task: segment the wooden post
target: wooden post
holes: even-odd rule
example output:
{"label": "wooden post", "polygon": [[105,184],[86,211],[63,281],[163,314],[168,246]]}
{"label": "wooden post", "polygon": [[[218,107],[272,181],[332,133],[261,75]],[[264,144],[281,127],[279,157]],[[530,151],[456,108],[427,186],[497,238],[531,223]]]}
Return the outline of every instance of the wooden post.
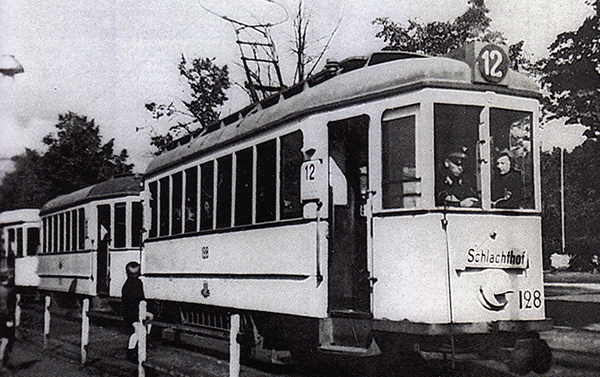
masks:
{"label": "wooden post", "polygon": [[89,309],[89,299],[85,298],[83,301],[82,312],[82,320],[81,343],[81,364],[85,364],[87,359],[87,355],[89,340],[89,319],[88,315]]}
{"label": "wooden post", "polygon": [[19,338],[19,330],[21,319],[21,305],[20,307],[21,300],[21,296],[18,292],[16,295],[15,310],[15,317],[14,326],[15,334],[15,338]]}
{"label": "wooden post", "polygon": [[47,348],[49,339],[50,329],[50,318],[51,320],[50,312],[50,308],[51,300],[50,296],[46,296],[45,299],[44,320],[44,335],[43,340],[44,348]]}
{"label": "wooden post", "polygon": [[136,325],[136,333],[138,341],[138,377],[145,377],[145,372],[143,364],[146,360],[146,330],[145,323],[147,315],[147,305],[146,301],[142,300],[139,304],[139,315],[138,322],[134,325]]}
{"label": "wooden post", "polygon": [[21,313],[21,309],[20,305],[21,301],[21,296],[18,292],[16,295],[15,318],[15,327],[16,329],[19,325],[20,327]]}
{"label": "wooden post", "polygon": [[230,324],[231,322],[230,331],[230,358],[229,377],[239,377],[240,369],[240,361],[241,347],[237,340],[240,329],[240,314],[232,314]]}

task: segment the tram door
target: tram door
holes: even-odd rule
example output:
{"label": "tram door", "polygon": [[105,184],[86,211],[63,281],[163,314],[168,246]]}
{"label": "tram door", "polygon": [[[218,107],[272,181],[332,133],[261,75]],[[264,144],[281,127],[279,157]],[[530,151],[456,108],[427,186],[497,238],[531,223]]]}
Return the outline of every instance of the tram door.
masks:
{"label": "tram door", "polygon": [[108,260],[108,253],[111,230],[111,212],[110,205],[100,205],[97,207],[98,217],[98,239],[97,262],[97,295],[108,295],[109,291]]}
{"label": "tram door", "polygon": [[328,298],[330,312],[370,312],[370,289],[369,272],[367,266],[367,219],[363,215],[361,209],[365,202],[365,194],[368,190],[367,172],[368,162],[368,115],[328,123],[329,143],[329,180],[330,206],[329,261]]}

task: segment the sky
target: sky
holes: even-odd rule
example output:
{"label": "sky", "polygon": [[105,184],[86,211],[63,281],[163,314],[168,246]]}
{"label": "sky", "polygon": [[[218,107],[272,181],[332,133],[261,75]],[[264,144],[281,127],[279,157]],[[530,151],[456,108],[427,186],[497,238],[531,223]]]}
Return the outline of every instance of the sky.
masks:
{"label": "sky", "polygon": [[[115,138],[115,153],[126,147],[137,172],[143,172],[152,157],[150,133],[165,133],[170,123],[154,120],[143,104],[151,102],[180,104],[187,96],[185,81],[178,75],[177,66],[183,53],[189,61],[194,57],[212,57],[218,65],[228,64],[231,79],[239,83],[244,82],[233,27],[215,14],[250,22],[257,20],[274,24],[272,30],[284,73],[291,72],[292,15],[297,7],[297,0],[1,0],[0,5],[0,55],[14,55],[26,71],[13,77],[0,77],[0,175],[9,168],[8,158],[29,148],[43,150],[42,137],[53,131],[59,115],[71,111],[95,120],[105,141]],[[468,9],[467,0],[430,0],[426,2],[411,0],[303,0],[310,13],[313,42],[327,38],[338,24],[326,57],[339,60],[380,50],[384,43],[374,36],[379,29],[370,23],[377,17],[388,17],[397,23],[415,19],[421,22],[452,20]],[[547,48],[562,31],[575,30],[591,12],[585,0],[486,0],[493,29],[504,33],[510,43],[525,40],[524,49],[535,58],[547,56]],[[231,100],[223,110],[224,115],[248,103],[244,92],[234,85],[228,93]],[[545,130],[559,130],[553,141],[558,144],[563,136],[560,125]],[[292,80],[288,74],[284,77],[288,83]]]}

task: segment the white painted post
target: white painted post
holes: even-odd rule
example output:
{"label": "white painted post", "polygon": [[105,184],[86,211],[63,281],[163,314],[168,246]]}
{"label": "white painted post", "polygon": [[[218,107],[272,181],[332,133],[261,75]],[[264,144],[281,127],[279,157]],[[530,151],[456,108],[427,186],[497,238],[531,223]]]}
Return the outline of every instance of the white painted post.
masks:
{"label": "white painted post", "polygon": [[145,323],[147,315],[147,305],[146,301],[142,300],[139,304],[139,316],[138,321],[136,324],[136,331],[138,342],[138,377],[145,377],[145,372],[143,364],[146,360],[146,330]]}
{"label": "white painted post", "polygon": [[240,363],[241,347],[237,340],[240,329],[240,314],[232,314],[230,324],[230,360],[229,377],[239,377],[240,369]]}
{"label": "white painted post", "polygon": [[89,309],[89,299],[85,298],[83,301],[82,312],[82,321],[81,344],[81,364],[85,364],[87,359],[87,355],[89,340],[89,319],[88,315]]}
{"label": "white painted post", "polygon": [[50,318],[51,320],[50,312],[50,308],[51,300],[50,296],[46,296],[45,299],[44,321],[44,336],[43,340],[44,346],[45,349],[48,345],[50,330]]}
{"label": "white painted post", "polygon": [[21,309],[20,305],[21,301],[21,296],[18,292],[16,295],[15,310],[15,319],[14,323],[15,329],[15,335],[16,337],[19,330],[19,329],[21,318]]}

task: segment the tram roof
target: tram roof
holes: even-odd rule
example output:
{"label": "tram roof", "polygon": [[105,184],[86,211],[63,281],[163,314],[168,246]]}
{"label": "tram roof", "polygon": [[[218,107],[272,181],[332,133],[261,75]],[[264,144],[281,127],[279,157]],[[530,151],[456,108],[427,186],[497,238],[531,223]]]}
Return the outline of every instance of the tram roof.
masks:
{"label": "tram roof", "polygon": [[45,204],[40,211],[40,215],[44,215],[50,213],[94,200],[107,199],[113,197],[121,197],[131,195],[138,195],[142,189],[142,175],[130,175],[112,178],[94,185],[86,187],[76,191],[56,197]]}
{"label": "tram roof", "polygon": [[403,52],[378,52],[370,56],[346,59],[333,67],[333,73],[328,75],[328,66],[314,78],[284,90],[279,94],[249,106],[222,119],[199,134],[189,135],[176,141],[150,163],[145,173],[146,178],[178,164],[209,153],[214,150],[269,129],[285,122],[305,116],[408,91],[412,91],[427,87],[450,88],[483,91],[492,91],[528,97],[539,98],[539,87],[535,81],[523,74],[510,70],[501,85],[483,84],[474,84],[472,78],[472,67],[457,55],[453,58],[445,57],[428,57],[418,54]]}
{"label": "tram roof", "polygon": [[34,222],[39,221],[39,209],[18,209],[0,213],[0,227],[9,225],[14,224],[19,224],[29,222]]}

